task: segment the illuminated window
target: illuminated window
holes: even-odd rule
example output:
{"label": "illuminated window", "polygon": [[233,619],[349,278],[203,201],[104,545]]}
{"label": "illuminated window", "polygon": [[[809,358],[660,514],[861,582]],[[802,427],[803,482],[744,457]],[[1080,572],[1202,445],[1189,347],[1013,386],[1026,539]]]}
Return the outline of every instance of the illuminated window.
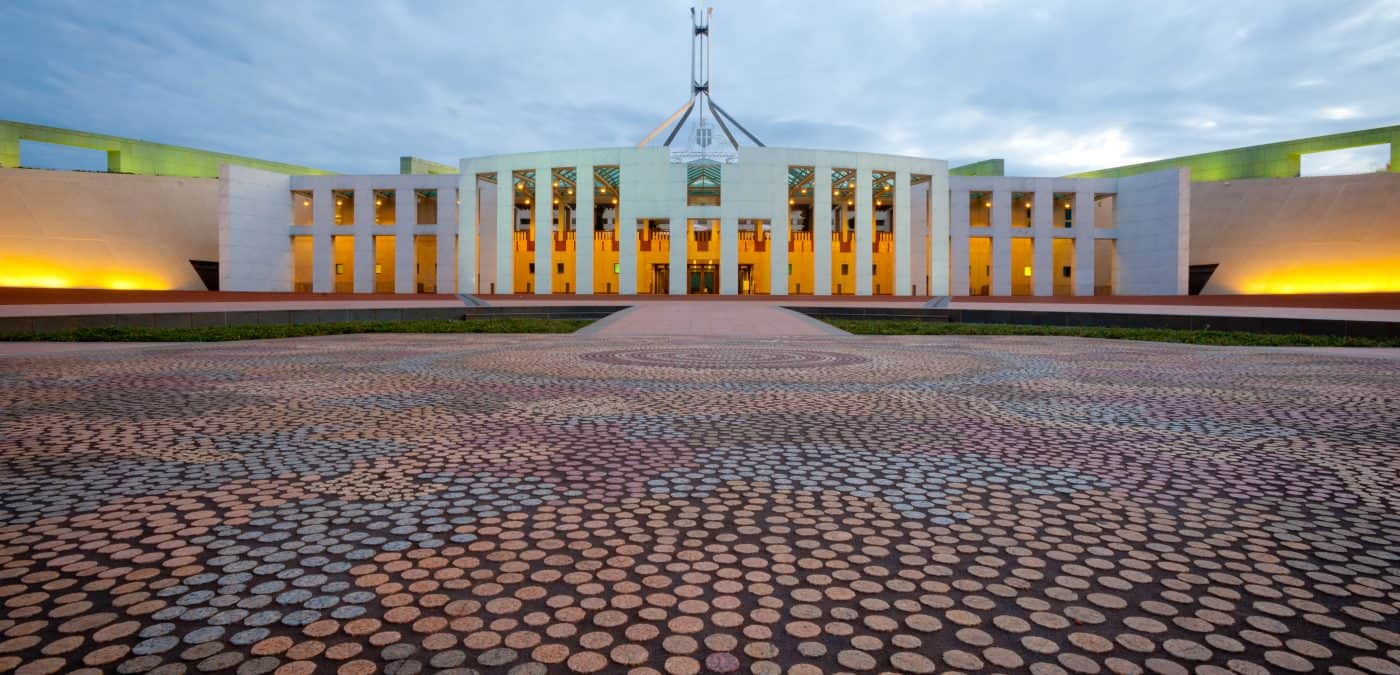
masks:
{"label": "illuminated window", "polygon": [[1032,268],[1029,266],[1025,266],[1023,269],[1023,276],[1028,277],[1032,277]]}
{"label": "illuminated window", "polygon": [[613,273],[616,274],[620,273],[620,263],[614,263],[613,269]]}
{"label": "illuminated window", "polygon": [[339,263],[335,264],[335,275],[344,275],[344,265]]}

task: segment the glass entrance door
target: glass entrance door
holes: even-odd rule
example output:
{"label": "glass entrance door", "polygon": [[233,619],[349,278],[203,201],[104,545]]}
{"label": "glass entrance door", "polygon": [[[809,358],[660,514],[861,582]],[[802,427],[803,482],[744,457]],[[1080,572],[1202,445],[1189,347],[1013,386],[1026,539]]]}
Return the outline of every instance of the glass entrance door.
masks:
{"label": "glass entrance door", "polygon": [[688,294],[716,294],[718,290],[718,264],[690,264],[688,268]]}
{"label": "glass entrance door", "polygon": [[653,264],[653,271],[651,289],[652,294],[662,295],[669,294],[669,264]]}
{"label": "glass entrance door", "polygon": [[739,294],[753,294],[754,290],[753,283],[753,265],[738,265],[738,290]]}

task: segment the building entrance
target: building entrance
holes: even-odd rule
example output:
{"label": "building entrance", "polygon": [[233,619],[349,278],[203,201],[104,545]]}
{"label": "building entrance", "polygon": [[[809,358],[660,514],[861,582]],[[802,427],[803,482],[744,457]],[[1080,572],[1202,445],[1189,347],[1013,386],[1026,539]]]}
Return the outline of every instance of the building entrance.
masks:
{"label": "building entrance", "polygon": [[651,294],[664,295],[669,293],[669,264],[652,264]]}
{"label": "building entrance", "polygon": [[753,294],[754,290],[753,281],[753,265],[738,265],[738,290],[739,294]]}
{"label": "building entrance", "polygon": [[688,269],[688,294],[716,294],[718,290],[718,272],[719,266],[715,264],[689,264]]}

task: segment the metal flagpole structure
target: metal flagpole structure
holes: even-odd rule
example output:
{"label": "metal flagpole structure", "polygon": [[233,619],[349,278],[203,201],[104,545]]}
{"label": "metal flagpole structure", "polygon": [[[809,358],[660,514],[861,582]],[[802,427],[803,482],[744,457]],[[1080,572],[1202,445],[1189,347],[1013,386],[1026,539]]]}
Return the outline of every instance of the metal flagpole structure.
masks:
{"label": "metal flagpole structure", "polygon": [[[739,141],[730,129],[731,125],[758,147],[766,147],[760,140],[713,100],[710,90],[711,57],[710,40],[710,23],[714,7],[705,8],[702,0],[699,8],[691,8],[692,26],[691,65],[691,96],[685,103],[643,138],[636,147],[645,147],[667,129],[671,130],[663,143],[663,147],[670,147],[693,114],[696,118],[694,133],[688,140],[699,149],[688,152],[673,152],[673,161],[685,161],[737,153]],[[714,140],[706,112],[719,126],[725,138],[734,149],[733,153],[713,151],[709,149]]]}

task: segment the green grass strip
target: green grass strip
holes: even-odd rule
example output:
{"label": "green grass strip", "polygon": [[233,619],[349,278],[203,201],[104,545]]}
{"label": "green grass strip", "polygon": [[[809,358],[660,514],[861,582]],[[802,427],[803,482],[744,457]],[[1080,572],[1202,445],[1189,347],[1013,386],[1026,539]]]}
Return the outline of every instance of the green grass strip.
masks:
{"label": "green grass strip", "polygon": [[371,333],[571,333],[589,324],[592,320],[513,317],[497,317],[459,320],[373,321],[359,321],[335,323],[247,325],[220,327],[159,329],[136,327],[116,327],[86,328],[50,333],[0,335],[0,340],[11,341],[120,342],[207,342]]}
{"label": "green grass strip", "polygon": [[1382,339],[1320,335],[1288,334],[1155,328],[1042,326],[1036,325],[984,324],[882,319],[833,319],[823,320],[843,330],[860,335],[979,335],[1022,336],[1063,336],[1227,346],[1323,346],[1352,347],[1400,347],[1400,339]]}

